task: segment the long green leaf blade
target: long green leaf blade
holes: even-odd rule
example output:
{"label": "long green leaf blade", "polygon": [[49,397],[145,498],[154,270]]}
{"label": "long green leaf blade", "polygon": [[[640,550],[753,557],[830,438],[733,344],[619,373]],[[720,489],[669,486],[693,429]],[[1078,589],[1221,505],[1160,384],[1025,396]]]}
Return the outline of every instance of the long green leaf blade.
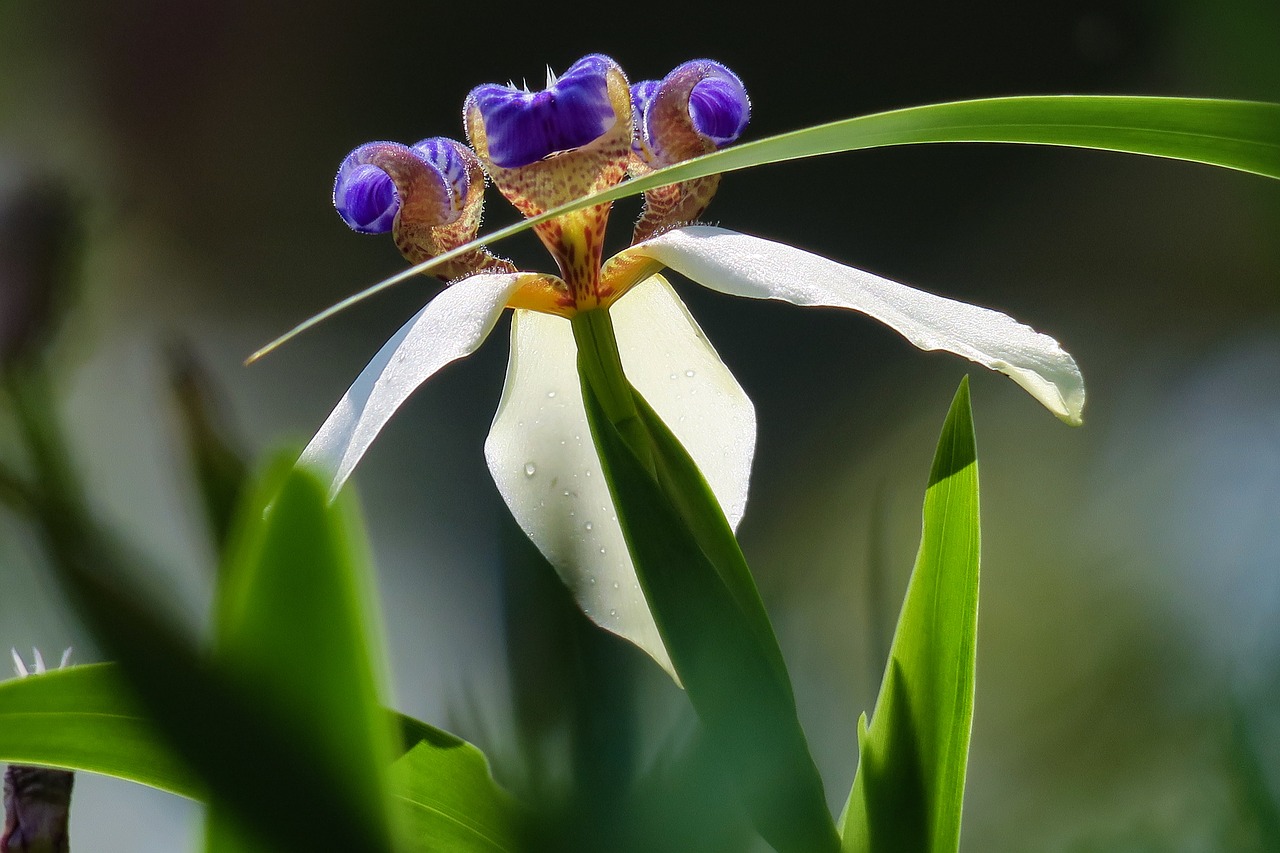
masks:
{"label": "long green leaf blade", "polygon": [[[780,852],[811,853],[834,850],[839,842],[825,803],[822,786],[797,718],[793,695],[775,643],[761,633],[758,618],[743,608],[741,590],[734,591],[714,562],[718,554],[708,554],[677,508],[604,414],[589,382],[583,381],[583,395],[589,422],[639,580],[670,656],[705,729],[709,743],[735,782],[751,819],[762,836]],[[699,480],[693,461],[684,459]]]}
{"label": "long green leaf blade", "polygon": [[253,362],[295,336],[369,296],[486,245],[490,245],[569,212],[677,182],[779,162],[880,147],[941,143],[1006,143],[1074,147],[1144,155],[1195,162],[1280,179],[1280,104],[1232,100],[1134,96],[1048,95],[982,99],[918,106],[836,121],[738,145],[664,169],[506,227],[401,272],[344,299],[303,322],[252,354],[246,361]]}
{"label": "long green leaf blade", "polygon": [[155,732],[151,722],[139,709],[131,691],[114,664],[83,665],[0,683],[0,762],[30,764],[93,772],[127,779],[190,798],[203,797],[203,786]]}
{"label": "long green leaf blade", "polygon": [[[393,752],[392,732],[379,698],[381,669],[380,623],[373,614],[372,579],[359,527],[349,502],[329,503],[324,484],[311,472],[294,467],[291,453],[266,477],[256,499],[249,502],[239,544],[220,579],[217,626],[217,658],[266,706],[290,721],[341,783],[347,805],[374,834],[364,840],[363,850],[391,850],[391,830],[387,810],[389,788],[386,774]],[[210,850],[258,849],[216,804],[210,809]],[[290,786],[289,768],[275,768],[280,786]]]}
{"label": "long green leaf blade", "polygon": [[471,744],[438,731],[420,738],[391,768],[391,785],[404,825],[404,850],[425,852],[448,851],[452,853],[515,853],[525,848],[525,814],[517,803],[493,781],[486,757]]}
{"label": "long green leaf blade", "polygon": [[973,707],[979,567],[979,521],[976,449],[967,378],[960,385],[944,425],[926,491],[921,546],[909,585],[870,727],[859,720],[859,766],[842,825],[843,853],[869,853],[873,851],[952,853],[958,849],[962,802]]}

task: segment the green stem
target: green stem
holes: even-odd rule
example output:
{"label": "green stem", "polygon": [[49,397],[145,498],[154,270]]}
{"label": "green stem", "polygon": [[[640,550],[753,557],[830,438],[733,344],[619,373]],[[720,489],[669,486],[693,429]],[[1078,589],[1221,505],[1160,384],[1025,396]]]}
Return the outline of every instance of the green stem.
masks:
{"label": "green stem", "polygon": [[576,314],[571,322],[577,348],[579,373],[591,386],[607,417],[648,470],[654,473],[654,462],[651,442],[639,415],[630,385],[624,374],[611,317],[606,309],[594,309]]}

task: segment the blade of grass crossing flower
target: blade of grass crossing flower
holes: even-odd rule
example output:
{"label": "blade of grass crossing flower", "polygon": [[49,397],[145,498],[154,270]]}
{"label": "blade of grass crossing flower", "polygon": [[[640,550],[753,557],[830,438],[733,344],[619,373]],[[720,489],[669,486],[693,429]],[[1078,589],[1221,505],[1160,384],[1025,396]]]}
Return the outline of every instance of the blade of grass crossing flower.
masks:
{"label": "blade of grass crossing flower", "polygon": [[774,848],[785,853],[817,853],[836,850],[839,842],[825,802],[821,783],[796,716],[794,698],[784,670],[779,672],[777,646],[766,643],[677,509],[605,414],[589,382],[582,382],[588,419],[625,537],[643,589],[670,655],[716,754],[733,780],[755,827]]}
{"label": "blade of grass crossing flower", "polygon": [[952,853],[958,849],[963,792],[972,719],[979,568],[979,523],[976,451],[967,377],[959,388],[945,422],[932,467],[924,504],[922,542],[906,595],[870,727],[864,717],[858,722],[859,766],[842,825],[842,853],[885,851]]}
{"label": "blade of grass crossing flower", "polygon": [[[361,531],[348,498],[330,505],[324,483],[310,471],[293,467],[293,453],[277,461],[251,502],[219,587],[216,619],[218,659],[266,705],[291,722],[338,779],[346,805],[371,833],[360,849],[391,850],[387,770],[393,754],[393,733],[381,703],[382,662],[380,621],[374,614],[371,576]],[[208,820],[208,850],[227,851],[263,848],[220,808],[215,798]],[[279,776],[276,783],[286,790],[297,781],[290,778],[293,768],[262,768]]]}
{"label": "blade of grass crossing flower", "polygon": [[138,704],[117,666],[108,663],[73,667],[26,678],[15,678],[0,684],[0,762],[49,766],[97,773],[127,779],[190,798],[200,798],[205,786],[168,748]]}
{"label": "blade of grass crossing flower", "polygon": [[1280,104],[1231,100],[1127,96],[1051,95],[993,98],[919,106],[841,120],[737,145],[670,167],[513,224],[394,275],[351,296],[309,318],[253,353],[246,361],[250,364],[299,334],[369,296],[486,245],[494,244],[566,213],[682,181],[779,162],[880,147],[940,143],[1005,143],[1076,147],[1169,158],[1232,169],[1280,180]]}

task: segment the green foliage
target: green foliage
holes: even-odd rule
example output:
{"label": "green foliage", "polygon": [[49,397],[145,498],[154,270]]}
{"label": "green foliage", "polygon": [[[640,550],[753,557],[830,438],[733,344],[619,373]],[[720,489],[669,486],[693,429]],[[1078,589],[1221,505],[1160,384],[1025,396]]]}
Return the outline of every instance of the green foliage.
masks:
{"label": "green foliage", "polygon": [[[360,530],[347,500],[330,505],[323,483],[309,472],[293,468],[293,454],[281,459],[245,507],[238,539],[219,586],[216,625],[218,659],[259,702],[290,723],[338,782],[344,802],[371,834],[365,839],[363,850],[391,849],[391,829],[386,807],[388,787],[385,772],[392,755],[391,733],[379,698],[382,654],[375,624],[371,576]],[[243,835],[218,807],[216,798],[209,819],[209,850],[259,849],[236,839]],[[274,771],[282,788],[290,788],[292,767]]]}
{"label": "green foliage", "polygon": [[97,664],[5,681],[0,687],[0,761],[83,770],[128,779],[183,796],[195,798],[202,796],[203,784],[159,737],[149,719],[143,714],[115,664]]}
{"label": "green foliage", "polygon": [[526,816],[516,802],[493,782],[485,756],[469,743],[418,724],[406,729],[406,741],[414,743],[391,768],[391,783],[403,829],[403,849],[424,853],[443,851],[462,853],[487,853],[524,850]]}
{"label": "green foliage", "polygon": [[797,718],[793,693],[767,618],[728,524],[691,458],[635,393],[659,475],[654,476],[603,412],[590,382],[582,382],[589,423],[637,574],[670,656],[705,730],[708,743],[729,771],[754,825],[776,850],[813,853],[838,847],[838,839],[825,803],[822,787]]}
{"label": "green foliage", "polygon": [[870,728],[864,716],[858,721],[859,767],[842,824],[843,853],[879,851],[938,853],[957,850],[973,707],[979,568],[979,516],[976,450],[967,377],[960,385],[943,427],[925,495],[921,544],[895,634]]}

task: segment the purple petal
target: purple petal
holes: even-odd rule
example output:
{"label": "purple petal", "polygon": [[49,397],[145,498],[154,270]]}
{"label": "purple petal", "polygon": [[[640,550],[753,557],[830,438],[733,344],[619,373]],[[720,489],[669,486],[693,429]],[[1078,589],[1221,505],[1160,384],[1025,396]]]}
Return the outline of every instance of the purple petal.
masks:
{"label": "purple petal", "polygon": [[[740,136],[751,114],[751,104],[741,80],[729,69],[711,59],[694,59],[677,66],[649,91],[645,100],[635,102],[641,114],[637,122],[652,146],[664,147],[664,141],[654,137],[660,133],[649,118],[654,114],[650,107],[666,91],[671,90],[674,98],[682,90],[690,92],[686,108],[692,128],[720,149]],[[690,90],[685,90],[693,78],[697,81]],[[637,97],[632,89],[632,100]]]}
{"label": "purple petal", "polygon": [[468,98],[479,110],[487,139],[490,159],[500,168],[517,168],[540,160],[551,154],[584,146],[598,138],[613,126],[617,119],[608,95],[608,70],[616,65],[607,56],[591,55],[578,61],[561,77],[543,91],[532,93],[507,86],[488,84],[473,89]]}
{"label": "purple petal", "polygon": [[337,174],[333,194],[333,202],[338,213],[351,229],[360,233],[376,234],[385,233],[391,230],[400,202],[391,178],[378,167],[360,162],[362,151],[366,146],[361,146],[345,158]]}
{"label": "purple petal", "polygon": [[733,142],[744,130],[749,118],[750,107],[747,93],[740,79],[724,66],[707,60],[702,60],[713,72],[694,87],[689,100],[689,112],[693,123],[698,132],[711,139],[718,148]]}
{"label": "purple petal", "polygon": [[631,98],[633,109],[633,114],[637,127],[642,127],[644,119],[660,85],[660,81],[652,80],[647,80],[634,84],[631,88]]}
{"label": "purple petal", "polygon": [[470,179],[468,165],[463,152],[470,153],[463,144],[447,137],[433,137],[416,142],[412,147],[441,178],[452,190],[453,197],[460,200],[467,198],[470,187]]}

